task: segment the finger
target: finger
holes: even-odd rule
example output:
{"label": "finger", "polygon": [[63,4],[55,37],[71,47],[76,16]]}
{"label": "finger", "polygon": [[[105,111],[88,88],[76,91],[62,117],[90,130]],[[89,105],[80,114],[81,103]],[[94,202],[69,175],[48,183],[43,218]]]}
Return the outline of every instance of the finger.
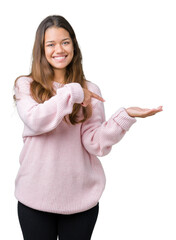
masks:
{"label": "finger", "polygon": [[145,117],[150,116],[152,116],[161,111],[163,110],[157,109],[151,109],[151,110],[146,112],[145,115]]}
{"label": "finger", "polygon": [[158,111],[162,111],[163,110],[163,106],[159,106],[158,108],[153,108],[152,110]]}
{"label": "finger", "polygon": [[163,109],[162,108],[158,108],[156,109],[152,109],[152,111],[150,112],[157,113],[163,111]]}
{"label": "finger", "polygon": [[105,100],[103,98],[96,94],[92,92],[91,97],[95,98],[103,102],[105,102]]}
{"label": "finger", "polygon": [[163,106],[160,106],[157,108],[158,112],[163,111]]}
{"label": "finger", "polygon": [[161,105],[160,107],[151,109],[145,109],[148,113],[151,112],[151,113],[155,113],[159,112],[163,110]]}

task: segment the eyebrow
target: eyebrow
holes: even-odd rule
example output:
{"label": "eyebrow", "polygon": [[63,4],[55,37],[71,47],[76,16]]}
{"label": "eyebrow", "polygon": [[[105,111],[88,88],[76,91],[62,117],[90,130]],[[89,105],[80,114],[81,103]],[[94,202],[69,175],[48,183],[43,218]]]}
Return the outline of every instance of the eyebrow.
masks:
{"label": "eyebrow", "polygon": [[[66,39],[62,39],[62,41],[69,40],[71,39],[69,38],[64,38]],[[47,43],[56,42],[52,40],[50,41],[45,42]]]}

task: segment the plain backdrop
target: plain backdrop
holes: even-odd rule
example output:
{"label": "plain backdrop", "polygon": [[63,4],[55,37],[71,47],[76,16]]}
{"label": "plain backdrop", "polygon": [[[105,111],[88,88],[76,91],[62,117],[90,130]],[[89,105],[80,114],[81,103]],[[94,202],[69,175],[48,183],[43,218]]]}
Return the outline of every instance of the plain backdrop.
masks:
{"label": "plain backdrop", "polygon": [[11,1],[1,2],[0,13],[0,54],[1,59],[0,102],[1,116],[0,120],[1,146],[0,191],[0,239],[12,239],[23,240],[17,216],[17,201],[14,196],[14,184],[19,166],[19,155],[23,145],[22,138],[23,125],[17,113],[13,100],[13,83],[17,76],[30,73],[32,49],[36,30],[40,22],[49,15],[58,14],[63,16],[70,22],[74,29],[83,55],[83,66],[86,78],[99,86],[105,101],[105,109],[107,121],[118,108],[134,106],[151,108],[163,105],[164,111],[152,117],[144,119],[138,119],[119,144],[114,145],[111,152],[106,156],[100,158],[106,174],[107,180],[106,188],[100,201],[100,212],[92,239],[97,240],[111,239],[116,240],[176,240],[176,155],[175,151],[176,139],[175,81],[176,77],[176,2],[169,0],[105,0],[92,0],[87,1],[75,0],[25,1],[21,0]]}

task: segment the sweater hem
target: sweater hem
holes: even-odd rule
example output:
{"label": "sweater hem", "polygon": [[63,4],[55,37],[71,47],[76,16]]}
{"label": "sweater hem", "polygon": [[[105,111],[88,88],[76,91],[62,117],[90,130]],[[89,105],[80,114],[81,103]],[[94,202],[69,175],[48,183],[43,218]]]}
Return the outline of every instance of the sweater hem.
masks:
{"label": "sweater hem", "polygon": [[98,200],[93,202],[92,204],[86,206],[86,207],[74,209],[75,210],[59,210],[58,208],[58,210],[51,208],[43,207],[39,207],[34,204],[27,203],[25,200],[17,196],[17,194],[15,194],[15,196],[16,200],[20,202],[26,206],[35,210],[41,211],[44,212],[52,213],[56,214],[69,215],[78,213],[83,212],[89,210],[94,207],[99,203],[100,198],[98,198]]}

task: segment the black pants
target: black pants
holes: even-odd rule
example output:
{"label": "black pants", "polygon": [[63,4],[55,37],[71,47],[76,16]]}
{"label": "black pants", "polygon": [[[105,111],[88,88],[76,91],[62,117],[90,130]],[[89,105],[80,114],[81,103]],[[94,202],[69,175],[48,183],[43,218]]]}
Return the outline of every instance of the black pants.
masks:
{"label": "black pants", "polygon": [[18,202],[18,216],[23,235],[24,240],[57,240],[57,236],[59,236],[59,240],[90,240],[97,218],[99,210],[99,204],[89,210],[79,213],[69,215],[65,215],[52,213],[36,210],[26,206],[20,202]]}

